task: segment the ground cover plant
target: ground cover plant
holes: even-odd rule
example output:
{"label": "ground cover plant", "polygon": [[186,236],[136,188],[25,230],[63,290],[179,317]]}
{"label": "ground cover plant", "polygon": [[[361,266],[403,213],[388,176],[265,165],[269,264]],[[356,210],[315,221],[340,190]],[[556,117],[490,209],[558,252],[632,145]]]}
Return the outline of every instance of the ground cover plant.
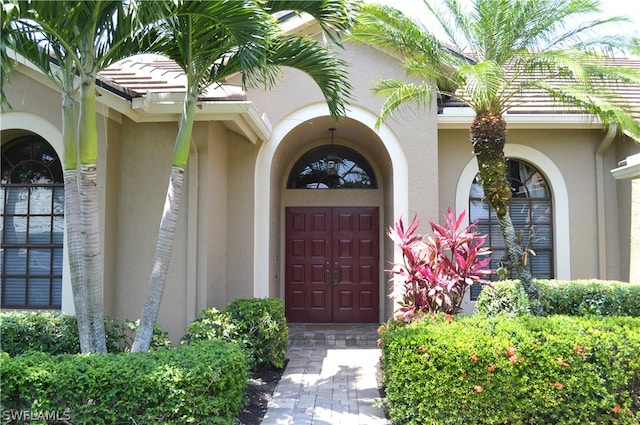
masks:
{"label": "ground cover plant", "polygon": [[529,316],[509,318],[499,317],[436,315],[426,314],[423,319],[409,324],[393,320],[380,328],[380,342],[383,354],[382,361],[389,416],[394,424],[483,424],[636,424],[640,419],[640,319],[629,317],[579,317],[559,316],[539,317]]}

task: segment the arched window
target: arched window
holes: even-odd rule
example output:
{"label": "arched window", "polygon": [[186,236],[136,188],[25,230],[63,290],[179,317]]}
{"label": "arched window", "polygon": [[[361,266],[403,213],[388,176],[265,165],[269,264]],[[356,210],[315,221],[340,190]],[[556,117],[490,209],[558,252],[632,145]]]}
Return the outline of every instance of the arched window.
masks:
{"label": "arched window", "polygon": [[287,189],[312,189],[377,188],[376,178],[372,168],[364,157],[352,149],[338,145],[325,145],[313,149],[304,154],[295,164],[290,172],[287,184]]}
{"label": "arched window", "polygon": [[27,135],[2,144],[1,182],[0,189],[0,217],[1,247],[0,259],[1,285],[1,307],[6,308],[61,308],[63,251],[64,223],[64,192],[62,167],[56,152],[48,142],[36,135]]}
{"label": "arched window", "polygon": [[[522,160],[507,159],[507,180],[511,187],[511,198],[509,202],[509,212],[522,247],[526,255],[527,266],[534,277],[539,278],[553,278],[553,248],[554,244],[553,235],[552,194],[548,183],[544,175],[532,165]],[[482,234],[488,234],[487,242],[492,252],[491,268],[496,269],[505,257],[505,245],[495,212],[484,198],[484,193],[479,174],[475,178],[469,194],[469,222],[477,221],[478,231]],[[479,294],[481,286],[473,286],[471,292],[471,299],[475,300]]]}

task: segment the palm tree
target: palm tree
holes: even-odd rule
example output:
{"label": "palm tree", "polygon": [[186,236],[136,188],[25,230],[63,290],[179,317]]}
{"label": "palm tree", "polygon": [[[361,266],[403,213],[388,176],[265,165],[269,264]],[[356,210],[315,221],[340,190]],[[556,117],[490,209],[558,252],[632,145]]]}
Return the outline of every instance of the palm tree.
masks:
{"label": "palm tree", "polygon": [[[157,2],[158,8],[172,11],[172,16],[159,21],[156,28],[159,45],[157,51],[175,61],[188,76],[183,110],[176,139],[169,184],[139,328],[132,348],[133,352],[148,350],[164,289],[182,191],[184,170],[187,165],[196,104],[201,93],[211,85],[235,74],[241,74],[244,87],[261,83],[268,87],[275,82],[280,66],[294,67],[307,73],[315,80],[325,96],[332,115],[336,118],[346,112],[342,97],[348,97],[350,89],[344,69],[346,65],[327,50],[311,40],[282,33],[277,19],[270,14],[280,10],[302,11],[311,14],[334,41],[339,41],[339,33],[350,26],[351,12],[349,5],[345,0],[325,0],[316,2],[296,1],[280,1],[264,2],[252,0],[237,1],[195,2]],[[167,16],[162,11],[158,16]]]}
{"label": "palm tree", "polygon": [[[65,224],[71,269],[71,279],[82,352],[106,352],[103,310],[103,265],[98,210],[97,173],[98,136],[96,120],[96,76],[98,72],[120,58],[136,53],[145,47],[145,40],[142,36],[145,25],[136,17],[138,4],[118,1],[21,1],[12,3],[12,24],[3,25],[3,41],[34,64],[57,84],[62,94],[63,134],[64,144]],[[76,95],[80,93],[80,112],[77,124],[75,115]],[[52,66],[52,59],[58,66]]]}
{"label": "palm tree", "polygon": [[[404,105],[413,104],[430,107],[434,99],[454,98],[474,109],[475,116],[470,129],[470,139],[477,161],[486,199],[495,210],[505,243],[509,267],[515,271],[531,301],[538,299],[538,291],[527,268],[522,264],[523,250],[518,242],[508,210],[510,190],[505,177],[504,145],[506,140],[506,124],[504,113],[519,102],[519,93],[531,88],[542,89],[560,104],[573,106],[596,116],[607,126],[612,126],[636,136],[640,135],[640,126],[612,93],[603,90],[602,80],[639,83],[640,77],[637,72],[616,65],[605,57],[628,43],[623,37],[603,35],[598,29],[625,20],[621,18],[585,20],[585,16],[600,13],[598,0],[472,0],[470,10],[466,10],[458,0],[442,0],[443,10],[436,9],[428,1],[424,0],[425,7],[436,19],[446,36],[444,43],[426,27],[411,20],[394,8],[371,4],[364,7],[353,31],[352,40],[399,53],[406,73],[423,81],[415,84],[389,79],[376,82],[372,91],[386,98],[380,114],[378,125]],[[539,304],[534,302],[536,314],[544,314]]]}

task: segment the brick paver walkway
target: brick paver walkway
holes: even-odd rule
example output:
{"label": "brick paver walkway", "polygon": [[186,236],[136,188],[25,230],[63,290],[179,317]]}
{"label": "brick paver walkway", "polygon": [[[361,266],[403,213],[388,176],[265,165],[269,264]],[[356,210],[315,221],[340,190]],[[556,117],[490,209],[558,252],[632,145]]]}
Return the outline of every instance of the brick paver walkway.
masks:
{"label": "brick paver walkway", "polygon": [[380,349],[370,348],[332,348],[325,346],[290,346],[288,353],[289,362],[268,406],[268,410],[261,425],[358,425],[384,425],[389,424],[380,405],[380,396],[376,376],[380,353]]}

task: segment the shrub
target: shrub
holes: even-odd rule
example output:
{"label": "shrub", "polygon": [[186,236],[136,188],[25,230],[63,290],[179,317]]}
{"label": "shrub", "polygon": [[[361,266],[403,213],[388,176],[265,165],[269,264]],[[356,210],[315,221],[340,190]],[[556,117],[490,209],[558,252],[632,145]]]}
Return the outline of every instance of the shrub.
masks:
{"label": "shrub", "polygon": [[284,367],[288,334],[283,301],[278,299],[237,299],[228,305],[226,309],[222,311],[212,308],[202,311],[196,320],[192,322],[181,342],[187,344],[200,340],[219,339],[238,344],[245,349],[253,365],[259,368],[280,368]]}
{"label": "shrub", "polygon": [[234,417],[242,407],[248,376],[246,360],[240,349],[222,341],[204,341],[187,347],[141,353],[130,353],[50,356],[44,353],[32,352],[12,358],[2,352],[0,367],[3,383],[0,400],[3,417],[17,419],[20,412],[40,412],[47,415],[58,414],[58,419],[75,424],[156,423],[180,424],[189,423],[214,424],[234,424]]}
{"label": "shrub", "polygon": [[466,290],[474,283],[490,284],[482,278],[492,272],[488,267],[491,258],[480,259],[490,252],[482,246],[486,238],[478,233],[473,224],[460,229],[465,212],[456,217],[450,209],[444,216],[445,226],[431,221],[432,236],[422,236],[417,233],[419,222],[415,217],[406,229],[401,218],[387,233],[400,249],[403,256],[403,262],[395,265],[391,272],[399,276],[401,283],[391,296],[395,299],[399,299],[399,308],[397,314],[403,317],[405,321],[412,320],[413,316],[431,312],[442,312],[454,314],[458,312]]}
{"label": "shrub", "polygon": [[[579,280],[569,281],[536,279],[535,283],[540,291],[540,302],[547,314],[615,316],[629,316],[640,317],[640,285],[614,281],[590,280]],[[476,312],[491,316],[500,314],[513,315],[519,315],[526,314],[528,309],[528,299],[522,296],[522,290],[519,281],[500,281],[494,284],[494,290],[482,290],[476,305]]]}
{"label": "shrub", "polygon": [[2,350],[13,356],[32,350],[51,354],[80,353],[77,322],[74,316],[51,312],[19,312],[0,312],[0,326]]}
{"label": "shrub", "polygon": [[411,325],[401,326],[393,321],[381,328],[382,364],[390,417],[394,424],[465,424],[469,423],[500,424],[635,424],[640,418],[640,319],[627,317],[581,317],[553,316],[544,318],[529,316],[510,319],[475,316],[460,317],[433,315]]}
{"label": "shrub", "polygon": [[229,304],[227,309],[240,334],[245,336],[245,346],[253,353],[257,368],[280,368],[284,367],[288,337],[288,329],[285,316],[285,310],[283,300],[267,298],[265,299],[238,299]]}
{"label": "shrub", "polygon": [[[56,312],[16,311],[0,313],[0,330],[2,334],[2,350],[13,356],[29,351],[39,351],[54,355],[59,354],[75,354],[80,352],[77,322],[75,316]],[[113,352],[126,351],[130,349],[137,326],[137,324],[125,318],[118,319],[105,318],[105,332],[108,351]],[[170,346],[170,342],[160,325],[156,323],[151,348],[155,349]]]}
{"label": "shrub", "polygon": [[540,280],[536,282],[542,293],[540,301],[547,314],[581,315],[618,316],[629,316],[640,317],[640,285],[622,282],[591,279],[592,280],[575,280],[571,281],[553,280]]}
{"label": "shrub", "polygon": [[233,322],[229,311],[220,311],[215,308],[210,308],[202,311],[196,319],[191,323],[181,341],[182,344],[189,344],[196,341],[215,339],[221,339],[230,342],[237,341],[239,337],[237,326]]}
{"label": "shrub", "polygon": [[505,280],[494,282],[491,289],[483,289],[478,298],[475,307],[475,312],[487,316],[505,315],[510,317],[517,316],[524,316],[530,314],[529,299],[519,281],[515,280]]}

